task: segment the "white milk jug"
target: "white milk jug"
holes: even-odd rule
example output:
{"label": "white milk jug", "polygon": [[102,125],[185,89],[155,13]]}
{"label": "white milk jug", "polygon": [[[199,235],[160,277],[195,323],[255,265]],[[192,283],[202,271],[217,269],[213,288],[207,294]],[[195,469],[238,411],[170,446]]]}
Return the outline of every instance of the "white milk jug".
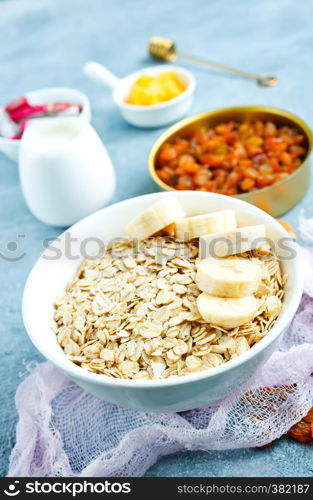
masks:
{"label": "white milk jug", "polygon": [[22,137],[19,158],[19,168],[22,190],[27,204],[33,215],[46,224],[65,227],[73,224],[82,218],[103,207],[110,202],[115,190],[115,175],[110,158],[100,138],[90,124],[78,118],[65,117],[40,120],[34,120],[26,129]]}

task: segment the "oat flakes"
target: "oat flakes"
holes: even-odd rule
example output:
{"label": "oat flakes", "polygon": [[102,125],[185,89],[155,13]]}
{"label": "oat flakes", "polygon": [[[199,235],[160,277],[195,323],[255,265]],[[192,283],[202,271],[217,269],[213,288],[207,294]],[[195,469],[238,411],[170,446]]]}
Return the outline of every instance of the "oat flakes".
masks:
{"label": "oat flakes", "polygon": [[196,299],[200,292],[194,282],[198,249],[196,242],[181,243],[168,236],[154,236],[140,243],[140,249],[136,248],[131,241],[116,241],[104,251],[102,257],[96,260],[88,259],[81,264],[75,277],[63,295],[55,300],[55,314],[52,328],[60,345],[70,360],[84,369],[111,377],[129,379],[157,379],[183,375],[216,367],[245,352],[265,336],[275,321],[281,310],[286,278],[281,276],[279,261],[269,250],[246,252],[243,257],[262,260],[264,266],[263,281],[256,295],[260,303],[258,315],[253,321],[231,330],[227,330],[206,323],[199,315],[196,304]]}

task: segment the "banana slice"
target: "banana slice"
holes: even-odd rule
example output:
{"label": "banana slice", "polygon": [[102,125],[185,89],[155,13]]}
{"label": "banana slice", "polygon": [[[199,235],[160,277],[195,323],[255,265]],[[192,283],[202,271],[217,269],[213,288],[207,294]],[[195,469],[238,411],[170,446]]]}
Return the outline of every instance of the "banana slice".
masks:
{"label": "banana slice", "polygon": [[261,247],[266,240],[266,232],[265,225],[259,224],[261,225],[249,226],[243,227],[228,231],[218,232],[219,233],[205,235],[200,238],[199,245],[199,255],[200,259],[205,259],[211,256],[216,257],[223,257],[249,251]]}
{"label": "banana slice", "polygon": [[235,212],[232,210],[226,210],[224,211],[218,212],[195,216],[177,220],[176,225],[176,238],[181,241],[188,241],[206,234],[224,231],[229,231],[236,228],[236,223]]}
{"label": "banana slice", "polygon": [[205,321],[214,325],[219,326],[222,328],[229,329],[235,328],[252,320],[257,314],[259,307],[259,302],[254,296],[250,296],[237,298],[226,298],[218,297],[205,293],[201,293],[197,299],[197,306],[200,314]]}
{"label": "banana slice", "polygon": [[186,215],[184,210],[175,197],[168,197],[160,200],[148,208],[142,213],[136,217],[127,225],[126,230],[128,236],[133,239],[135,238],[142,240],[147,238]]}
{"label": "banana slice", "polygon": [[237,298],[250,295],[257,291],[262,279],[263,273],[262,267],[255,261],[238,257],[218,258],[220,259],[210,258],[198,261],[196,277],[195,281],[198,287],[202,292],[206,292],[215,296],[224,297],[230,297]]}

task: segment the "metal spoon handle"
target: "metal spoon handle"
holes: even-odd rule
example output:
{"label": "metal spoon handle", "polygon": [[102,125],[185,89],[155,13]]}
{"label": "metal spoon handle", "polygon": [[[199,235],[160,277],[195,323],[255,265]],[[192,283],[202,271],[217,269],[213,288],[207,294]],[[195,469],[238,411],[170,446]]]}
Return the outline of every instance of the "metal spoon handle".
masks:
{"label": "metal spoon handle", "polygon": [[276,85],[278,81],[276,77],[270,75],[262,76],[242,70],[238,69],[209,60],[193,56],[179,52],[177,52],[177,57],[178,57],[200,64],[215,68],[219,70],[224,71],[255,80],[259,85],[264,86],[272,86]]}

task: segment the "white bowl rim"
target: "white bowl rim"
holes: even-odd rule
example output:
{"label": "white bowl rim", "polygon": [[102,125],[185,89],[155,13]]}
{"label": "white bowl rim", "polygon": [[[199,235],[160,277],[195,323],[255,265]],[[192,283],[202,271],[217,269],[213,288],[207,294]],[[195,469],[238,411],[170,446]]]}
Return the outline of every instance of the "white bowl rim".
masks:
{"label": "white bowl rim", "polygon": [[[113,97],[114,101],[119,108],[141,113],[145,113],[171,107],[186,99],[195,92],[196,84],[196,79],[192,72],[182,67],[170,64],[162,64],[164,65],[151,66],[137,71],[128,75],[120,80],[120,81],[113,90]],[[152,70],[163,72],[171,70],[175,71],[179,74],[183,75],[188,81],[187,88],[179,95],[167,101],[156,104],[144,106],[131,104],[127,103],[118,97],[119,87],[128,79],[134,79],[147,72]]]}
{"label": "white bowl rim", "polygon": [[[60,359],[44,347],[39,349],[36,343],[36,339],[32,332],[25,304],[27,295],[31,292],[32,278],[45,252],[44,251],[33,267],[27,279],[24,289],[22,300],[22,316],[26,330],[32,342],[42,355],[69,376],[86,383],[123,388],[152,389],[177,386],[214,378],[252,359],[278,338],[294,317],[303,293],[303,271],[298,252],[293,261],[295,268],[296,284],[293,290],[292,304],[290,304],[288,309],[284,309],[269,333],[249,350],[235,358],[219,366],[206,370],[182,376],[171,377],[166,379],[150,380],[139,380],[111,378],[105,375],[86,371],[73,363],[65,355]],[[104,208],[88,216],[67,229],[75,228],[81,224],[85,224],[99,213],[114,210],[117,206],[121,207],[130,203],[136,204],[136,200],[149,198],[153,204],[153,199],[158,199],[162,196],[173,196],[172,192],[164,193],[150,193],[121,201]],[[250,212],[259,215],[273,227],[283,237],[290,237],[288,233],[279,222],[262,210],[242,200],[233,198],[234,206],[244,209],[248,205]],[[222,194],[188,191],[199,197],[225,198],[231,198]],[[183,197],[187,191],[176,192],[178,198]],[[65,230],[58,238],[63,237]]]}

